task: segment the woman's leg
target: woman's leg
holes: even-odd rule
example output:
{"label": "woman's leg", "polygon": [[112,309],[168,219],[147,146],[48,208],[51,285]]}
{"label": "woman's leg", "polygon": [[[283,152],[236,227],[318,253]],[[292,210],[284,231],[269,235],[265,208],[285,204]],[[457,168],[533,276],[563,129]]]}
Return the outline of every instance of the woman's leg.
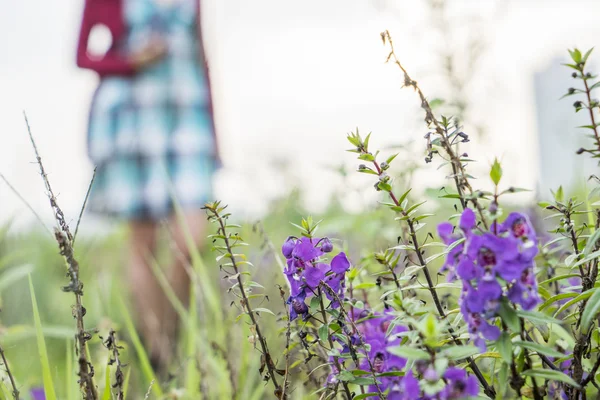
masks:
{"label": "woman's leg", "polygon": [[129,225],[130,231],[130,240],[129,281],[141,336],[144,341],[151,360],[155,367],[165,366],[168,361],[170,354],[167,340],[163,330],[164,309],[166,300],[163,292],[149,264],[149,260],[155,256],[157,244],[157,223],[150,221],[131,221]]}
{"label": "woman's leg", "polygon": [[[172,217],[169,221],[169,231],[172,236],[173,252],[174,255],[169,277],[171,285],[175,293],[184,306],[188,307],[191,280],[189,272],[190,264],[190,249],[187,242],[187,231],[194,246],[201,250],[205,239],[206,225],[206,215],[202,210],[185,213],[185,224],[181,225],[176,217]],[[178,320],[177,313],[169,302],[169,306],[165,313],[165,326],[169,329],[168,336],[172,343],[176,340]]]}

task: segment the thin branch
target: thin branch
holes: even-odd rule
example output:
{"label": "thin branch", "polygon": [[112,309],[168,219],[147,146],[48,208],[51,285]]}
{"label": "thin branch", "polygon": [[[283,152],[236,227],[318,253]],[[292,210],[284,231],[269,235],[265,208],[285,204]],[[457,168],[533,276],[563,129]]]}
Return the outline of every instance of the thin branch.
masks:
{"label": "thin branch", "polygon": [[[409,233],[411,241],[418,259],[419,266],[421,266],[427,281],[429,291],[433,299],[437,311],[441,318],[446,319],[446,315],[438,295],[426,261],[423,256],[416,232],[415,225],[415,220],[408,215],[403,209],[400,213],[405,217],[409,229]],[[472,357],[467,357],[467,361],[470,367],[482,385],[487,396],[494,399],[496,395],[494,388],[490,386]],[[363,142],[358,144],[356,151],[364,155],[370,155],[372,165],[376,168],[374,170],[382,181],[385,176],[385,172],[374,156],[370,153]],[[448,330],[455,344],[459,345],[463,345],[462,341],[459,339],[451,325],[449,323]],[[388,193],[396,207],[402,208],[401,202],[397,199],[390,186]]]}
{"label": "thin branch", "polygon": [[40,216],[35,210],[29,203],[6,178],[3,174],[0,173],[0,177],[17,197],[18,197],[33,214],[46,231],[50,234],[53,234],[50,230],[45,224]]}
{"label": "thin branch", "polygon": [[290,349],[291,335],[291,326],[290,315],[289,310],[286,304],[285,292],[281,286],[279,288],[280,296],[282,300],[284,305],[284,309],[287,317],[286,336],[285,355],[285,367],[283,381],[281,388],[281,395],[279,396],[279,400],[283,400],[286,399],[286,391],[289,384],[288,380],[290,371],[289,364]]}
{"label": "thin branch", "polygon": [[19,400],[20,398],[20,393],[18,389],[13,375],[11,372],[9,365],[5,356],[4,350],[0,345],[0,355],[2,359],[2,361],[5,367],[6,372],[9,378],[13,390],[12,392],[14,400]]}
{"label": "thin branch", "polygon": [[68,268],[67,276],[71,279],[67,286],[63,287],[63,291],[74,293],[76,303],[72,310],[73,316],[76,320],[77,331],[76,336],[79,369],[78,374],[80,378],[79,381],[84,400],[98,400],[98,394],[93,379],[94,374],[92,365],[87,356],[87,343],[91,338],[91,334],[86,331],[83,318],[86,312],[82,304],[83,288],[83,284],[79,279],[79,265],[75,258],[72,245],[73,241],[73,237],[65,218],[64,214],[58,204],[42,162],[37,146],[33,137],[26,114],[24,112],[24,116],[30,140],[33,148],[35,152],[36,158],[52,209],[58,226],[55,230],[54,236],[59,246],[60,254],[65,258]]}
{"label": "thin branch", "polygon": [[80,211],[73,238],[73,246],[75,246],[75,240],[76,240],[83,214],[87,204],[88,200],[95,178],[97,170],[96,166],[93,171],[93,174],[87,190],[85,198]]}
{"label": "thin branch", "polygon": [[387,60],[393,59],[395,64],[400,68],[404,76],[404,86],[411,86],[417,93],[421,101],[421,106],[425,112],[425,121],[429,127],[433,125],[435,133],[441,138],[440,142],[445,152],[448,154],[453,173],[453,179],[460,198],[462,208],[465,209],[467,205],[463,190],[467,192],[470,196],[469,200],[473,203],[479,214],[483,224],[487,230],[488,225],[485,217],[483,213],[483,208],[475,196],[469,181],[460,157],[453,148],[453,145],[448,138],[446,129],[440,123],[436,118],[427,99],[415,80],[410,77],[406,69],[404,68],[395,52],[393,42],[390,34],[387,30],[381,33],[382,39],[390,45],[390,51]]}
{"label": "thin branch", "polygon": [[272,382],[275,388],[275,394],[279,393],[281,389],[277,381],[276,374],[276,369],[265,338],[257,321],[257,317],[246,294],[246,289],[240,273],[236,257],[230,242],[230,236],[227,232],[225,220],[228,216],[219,214],[222,209],[216,204],[204,206],[204,209],[210,212],[209,217],[219,225],[218,231],[223,236],[223,240],[228,253],[226,258],[229,258],[232,267],[235,271],[237,276],[237,281],[242,298],[240,302],[242,307],[250,318],[257,337],[258,337],[265,363],[269,374],[269,378]]}

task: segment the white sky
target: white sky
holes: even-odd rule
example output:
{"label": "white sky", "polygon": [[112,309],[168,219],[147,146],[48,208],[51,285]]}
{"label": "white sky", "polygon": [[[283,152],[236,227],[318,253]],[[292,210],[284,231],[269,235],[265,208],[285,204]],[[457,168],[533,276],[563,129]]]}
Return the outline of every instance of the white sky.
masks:
{"label": "white sky", "polygon": [[[331,175],[321,172],[324,165],[354,162],[346,151],[346,133],[358,126],[363,132],[374,131],[372,142],[375,146],[413,139],[420,143],[425,130],[415,94],[398,88],[402,78],[395,67],[383,63],[387,54],[378,33],[389,28],[403,62],[431,99],[443,95],[435,53],[444,43],[428,20],[424,0],[203,0],[209,55],[213,72],[217,118],[226,167],[217,182],[217,196],[241,212],[265,212],[266,201],[291,184],[266,161],[276,157],[292,164],[295,182],[304,182],[309,206],[323,206],[329,192]],[[83,0],[3,0],[0,11],[0,172],[50,221],[51,216],[26,133],[22,110],[26,110],[52,183],[69,218],[75,219],[93,169],[85,155],[85,128],[90,97],[97,83],[94,73],[77,69],[73,60]],[[536,187],[538,153],[532,75],[574,46],[589,48],[600,35],[597,17],[600,7],[598,1],[509,1],[494,12],[493,1],[452,0],[454,26],[459,30],[450,42],[459,47],[465,35],[482,35],[489,46],[482,63],[482,72],[469,91],[474,97],[472,115],[485,122],[489,133],[481,151],[474,146],[467,149],[485,167],[495,155],[503,158],[507,179],[513,186]],[[0,181],[0,222],[14,216],[18,223],[29,223],[33,218],[4,184]],[[481,30],[464,30],[470,15],[479,16]],[[556,103],[568,108],[572,102]]]}

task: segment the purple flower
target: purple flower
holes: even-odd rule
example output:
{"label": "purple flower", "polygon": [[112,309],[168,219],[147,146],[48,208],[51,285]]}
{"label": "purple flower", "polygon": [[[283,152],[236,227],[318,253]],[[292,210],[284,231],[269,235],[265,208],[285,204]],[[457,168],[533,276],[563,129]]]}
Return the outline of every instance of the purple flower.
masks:
{"label": "purple flower", "polygon": [[525,310],[532,310],[541,300],[538,294],[535,276],[531,270],[525,270],[522,274],[520,279],[514,283],[508,291],[508,297],[511,302],[521,305]]}
{"label": "purple flower", "polygon": [[292,253],[296,245],[296,243],[297,239],[293,237],[289,236],[286,240],[282,246],[282,252],[285,257],[289,259],[292,255]]}
{"label": "purple flower", "polygon": [[328,268],[327,264],[322,263],[318,263],[313,266],[307,266],[304,271],[303,276],[306,283],[309,288],[314,289],[318,288],[320,282],[324,280],[325,276],[325,272]]}
{"label": "purple flower", "polygon": [[329,239],[327,238],[323,238],[321,241],[321,250],[326,253],[328,253],[332,251],[333,249],[333,245]]}
{"label": "purple flower", "polygon": [[473,228],[475,227],[476,223],[476,218],[475,214],[473,210],[469,208],[466,208],[461,216],[459,224],[459,226],[463,231],[466,234],[470,233]]}
{"label": "purple flower", "polygon": [[479,392],[479,388],[477,380],[474,376],[468,376],[465,370],[453,367],[446,369],[444,376],[447,382],[447,385],[444,389],[442,398],[449,399],[463,399],[470,396],[476,396]]}
{"label": "purple flower", "polygon": [[451,224],[443,223],[438,226],[438,233],[447,246],[464,236],[465,241],[449,251],[442,270],[450,272],[447,278],[451,281],[460,278],[463,283],[463,291],[460,298],[460,308],[473,341],[483,352],[486,348],[485,340],[495,340],[500,332],[495,322],[502,299],[507,299],[527,310],[534,308],[540,301],[534,271],[534,259],[537,254],[537,240],[534,229],[526,216],[519,213],[511,213],[502,224],[493,223],[494,233],[476,229],[476,216],[473,210],[465,209],[459,221],[459,230],[454,230]]}
{"label": "purple flower", "polygon": [[343,274],[347,271],[348,271],[350,267],[350,263],[345,253],[341,252],[331,260],[331,271],[332,271],[337,274]]}
{"label": "purple flower", "polygon": [[397,399],[404,400],[413,400],[418,399],[420,394],[419,382],[413,375],[412,371],[409,371],[403,378],[401,382],[400,386],[402,397],[397,397]]}
{"label": "purple flower", "polygon": [[296,296],[290,296],[287,302],[290,306],[290,321],[294,320],[300,315],[302,316],[303,320],[307,320],[310,316],[308,307],[305,302],[306,294],[303,292]]}
{"label": "purple flower", "polygon": [[32,400],[46,400],[46,398],[45,393],[43,388],[32,388],[30,391],[30,393]]}
{"label": "purple flower", "polygon": [[312,240],[316,240],[317,243],[319,240],[302,237],[299,241],[294,248],[292,252],[292,256],[301,260],[305,262],[309,262],[323,255],[323,251],[315,246],[312,242]]}

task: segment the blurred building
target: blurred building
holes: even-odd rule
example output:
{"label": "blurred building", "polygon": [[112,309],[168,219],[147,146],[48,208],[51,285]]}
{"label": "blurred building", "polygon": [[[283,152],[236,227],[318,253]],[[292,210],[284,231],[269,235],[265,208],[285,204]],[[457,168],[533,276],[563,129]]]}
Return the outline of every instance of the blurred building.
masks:
{"label": "blurred building", "polygon": [[[582,186],[591,174],[600,174],[597,161],[592,159],[589,155],[577,155],[576,151],[583,147],[591,147],[592,139],[586,136],[592,132],[588,129],[576,127],[591,124],[589,114],[586,109],[576,113],[572,103],[578,100],[583,100],[582,95],[574,95],[560,99],[570,87],[575,87],[582,84],[581,80],[571,78],[572,70],[562,65],[566,60],[559,58],[554,58],[548,63],[546,68],[534,75],[534,88],[536,108],[536,115],[539,149],[539,179],[537,189],[539,198],[546,199],[551,195],[550,190],[556,190],[561,184],[566,189],[574,189]],[[595,70],[593,66],[589,70]]]}

